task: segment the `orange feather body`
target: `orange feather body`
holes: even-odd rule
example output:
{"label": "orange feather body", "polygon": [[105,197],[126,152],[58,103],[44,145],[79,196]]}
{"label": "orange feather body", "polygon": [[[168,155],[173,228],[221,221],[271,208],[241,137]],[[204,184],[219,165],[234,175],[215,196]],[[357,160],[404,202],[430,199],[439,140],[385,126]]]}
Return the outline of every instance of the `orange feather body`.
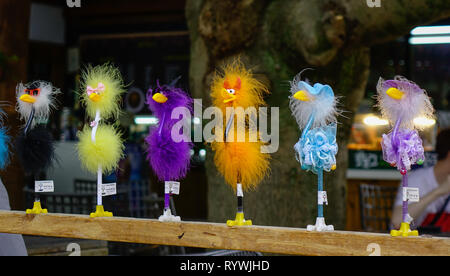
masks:
{"label": "orange feather body", "polygon": [[[212,148],[215,152],[214,161],[218,170],[224,177],[227,183],[236,190],[236,184],[241,183],[244,190],[255,188],[269,172],[269,154],[261,153],[261,148],[264,144],[260,139],[259,134],[256,130],[249,128],[250,118],[246,117],[242,112],[246,112],[247,114],[256,112],[257,108],[265,105],[263,97],[269,92],[266,86],[253,77],[252,73],[244,68],[240,62],[235,62],[223,68],[223,73],[215,75],[211,88],[211,96],[213,100],[213,104],[221,110],[224,115],[223,128],[216,130],[216,135],[220,135],[225,136],[225,131],[227,123],[231,118],[227,113],[227,108],[234,107],[234,112],[233,127],[228,136],[224,142],[212,142]],[[237,118],[244,118],[244,124],[239,124]],[[254,140],[249,138],[254,136]]]}

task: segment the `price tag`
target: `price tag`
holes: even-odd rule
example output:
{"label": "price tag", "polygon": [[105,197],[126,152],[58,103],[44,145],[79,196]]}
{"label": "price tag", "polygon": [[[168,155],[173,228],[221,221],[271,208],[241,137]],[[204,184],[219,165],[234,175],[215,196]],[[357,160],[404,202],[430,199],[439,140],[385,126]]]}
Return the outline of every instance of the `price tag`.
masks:
{"label": "price tag", "polygon": [[54,191],[54,184],[53,180],[47,180],[43,181],[35,181],[35,192],[38,193],[53,193]]}
{"label": "price tag", "polygon": [[243,197],[243,191],[242,186],[239,182],[237,185],[237,196],[239,197]]}
{"label": "price tag", "polygon": [[403,201],[415,202],[419,202],[420,198],[419,197],[419,188],[413,188],[407,187],[409,188],[403,188]]}
{"label": "price tag", "polygon": [[319,191],[318,194],[318,204],[321,205],[328,205],[327,195],[326,191]]}
{"label": "price tag", "polygon": [[166,181],[165,184],[165,193],[168,194],[174,194],[178,195],[180,190],[180,182],[170,181]]}
{"label": "price tag", "polygon": [[105,184],[102,184],[102,196],[108,196],[115,195],[117,193],[116,184],[117,183],[109,183]]}

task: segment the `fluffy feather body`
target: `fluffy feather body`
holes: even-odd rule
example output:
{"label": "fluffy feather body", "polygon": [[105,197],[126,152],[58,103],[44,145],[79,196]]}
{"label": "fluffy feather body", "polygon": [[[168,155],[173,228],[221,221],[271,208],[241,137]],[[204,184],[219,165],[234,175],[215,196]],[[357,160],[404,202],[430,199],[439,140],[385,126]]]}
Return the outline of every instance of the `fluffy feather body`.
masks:
{"label": "fluffy feather body", "polygon": [[407,169],[405,170],[410,170],[411,166],[421,161],[425,160],[424,150],[422,141],[417,131],[415,130],[410,130],[404,129],[399,131],[394,138],[392,132],[388,134],[383,134],[382,139],[383,159],[389,163],[397,166],[398,170]]}
{"label": "fluffy feather body", "polygon": [[[185,177],[189,169],[190,163],[190,151],[193,147],[193,143],[189,143],[185,133],[177,133],[181,136],[176,138],[176,143],[172,136],[172,126],[181,120],[186,124],[188,118],[176,119],[171,118],[172,112],[177,108],[186,108],[191,115],[193,111],[193,100],[186,92],[179,88],[166,85],[161,86],[158,81],[155,89],[149,89],[146,102],[149,108],[159,120],[159,125],[150,129],[150,133],[145,139],[148,146],[147,151],[147,160],[160,181],[174,181],[179,180]],[[155,93],[160,93],[166,97],[167,101],[163,103],[156,102],[152,97]]]}
{"label": "fluffy feather body", "polygon": [[[264,96],[269,93],[268,88],[254,77],[251,71],[248,71],[240,61],[237,61],[225,66],[222,73],[216,73],[211,86],[211,95],[214,106],[220,108],[224,116],[224,126],[220,129],[216,129],[216,135],[224,136],[227,123],[231,118],[226,118],[227,110],[228,107],[233,107],[235,112],[234,121],[235,126],[234,137],[233,141],[217,142],[212,142],[212,148],[215,152],[214,161],[218,170],[224,177],[227,184],[236,189],[236,184],[241,183],[244,190],[255,188],[269,172],[269,163],[270,155],[261,152],[262,143],[258,134],[256,141],[249,141],[250,131],[247,127],[236,127],[238,113],[251,107],[256,109],[261,106],[265,106]],[[246,137],[245,141],[238,141],[239,134]],[[233,92],[233,96],[227,95],[227,91]],[[234,100],[228,101],[230,97],[234,97]],[[247,117],[245,122],[249,123]]]}
{"label": "fluffy feather body", "polygon": [[[81,100],[86,106],[87,113],[90,118],[94,118],[96,114],[97,110],[99,110],[103,119],[114,118],[118,118],[120,111],[121,96],[125,91],[125,87],[119,69],[110,64],[99,65],[95,67],[89,66],[82,72],[81,90],[80,94]],[[102,99],[97,102],[90,100],[87,92],[88,88],[98,89],[100,84],[104,85],[104,89],[98,92]]]}
{"label": "fluffy feather body", "polygon": [[[301,130],[304,129],[307,124],[311,114],[314,114],[314,121],[311,128],[319,127],[323,127],[331,123],[336,123],[337,121],[336,116],[340,113],[337,107],[337,100],[332,89],[329,85],[325,85],[317,83],[312,86],[307,82],[301,80],[299,73],[290,84],[290,91],[291,95],[289,96],[290,102],[290,108],[295,119]],[[308,92],[311,99],[310,101],[300,101],[294,98],[294,94],[302,90]]]}
{"label": "fluffy feather body", "polygon": [[[248,138],[243,142],[237,142],[238,131],[236,131],[234,142],[212,142],[212,148],[215,153],[214,160],[216,166],[218,170],[223,176],[227,184],[229,184],[236,191],[236,184],[240,182],[244,191],[250,190],[256,188],[257,186],[269,172],[269,164],[270,155],[261,153],[261,146],[264,144],[259,140],[256,142],[248,142]],[[249,137],[249,131],[246,129],[245,137]]]}
{"label": "fluffy feather body", "polygon": [[336,163],[336,155],[338,151],[338,146],[336,142],[336,124],[333,123],[327,126],[315,128],[307,132],[305,136],[300,138],[298,142],[294,147],[296,154],[296,158],[302,166],[303,170],[311,171],[317,175],[319,169],[329,172]]}
{"label": "fluffy feather body", "polygon": [[[35,110],[35,117],[41,119],[47,119],[49,116],[51,111],[55,108],[56,104],[56,96],[61,92],[58,88],[54,87],[51,83],[43,81],[36,81],[25,84],[19,83],[16,87],[16,95],[17,99],[16,110],[19,113],[21,120],[28,120],[33,107]],[[26,93],[26,89],[40,89],[39,96],[35,97],[36,101],[33,103],[29,103],[19,100],[20,97]],[[32,126],[35,124],[36,120],[33,119]]]}
{"label": "fluffy feather body", "polygon": [[10,136],[7,135],[6,130],[7,132],[6,128],[2,127],[0,129],[0,169],[4,169],[9,163],[9,145],[11,140]]}
{"label": "fluffy feather body", "polygon": [[77,145],[79,158],[83,168],[92,173],[97,173],[99,164],[102,168],[102,171],[107,173],[114,171],[118,166],[118,162],[123,156],[124,145],[120,136],[112,126],[104,125],[99,125],[96,133],[95,142],[91,138],[92,129],[86,126],[78,135],[79,141]]}
{"label": "fluffy feather body", "polygon": [[37,125],[37,126],[29,130],[26,134],[22,131],[17,138],[16,143],[16,150],[18,158],[26,174],[31,175],[36,175],[41,172],[45,171],[50,168],[55,157],[55,150],[53,138],[50,132],[43,125]]}
{"label": "fluffy feather body", "polygon": [[155,173],[160,181],[176,181],[185,177],[189,169],[190,163],[190,151],[194,144],[187,142],[175,142],[171,137],[171,128],[163,127],[160,134],[158,128],[153,128],[150,132],[149,136],[147,136],[145,140],[148,146],[147,151],[147,159]]}
{"label": "fluffy feather body", "polygon": [[[392,126],[396,123],[397,119],[401,117],[402,120],[400,128],[415,129],[419,127],[412,121],[417,117],[434,118],[434,109],[429,98],[427,95],[426,91],[422,89],[415,83],[406,79],[406,78],[400,76],[396,76],[394,80],[385,80],[381,78],[380,79],[377,86],[377,92],[378,107],[380,108],[382,116],[387,119]],[[400,100],[393,99],[386,94],[386,91],[390,88],[396,88],[405,93],[404,97]]]}

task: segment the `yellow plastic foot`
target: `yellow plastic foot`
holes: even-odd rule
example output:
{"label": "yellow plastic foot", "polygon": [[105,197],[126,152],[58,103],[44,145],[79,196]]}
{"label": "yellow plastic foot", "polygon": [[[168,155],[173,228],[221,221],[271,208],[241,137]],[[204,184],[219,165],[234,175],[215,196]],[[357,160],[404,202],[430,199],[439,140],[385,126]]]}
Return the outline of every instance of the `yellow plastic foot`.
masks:
{"label": "yellow plastic foot", "polygon": [[90,216],[91,218],[98,217],[113,217],[113,213],[111,212],[104,211],[104,209],[103,205],[98,205],[97,204],[95,213],[91,213]]}
{"label": "yellow plastic foot", "polygon": [[42,209],[41,204],[40,202],[34,202],[33,207],[32,209],[28,209],[26,210],[26,214],[44,214],[48,213],[48,210],[46,209]]}
{"label": "yellow plastic foot", "polygon": [[413,232],[410,228],[410,224],[405,222],[401,223],[401,226],[399,230],[391,230],[390,234],[394,237],[401,236],[405,237],[412,236],[418,236],[419,234],[417,230],[413,230]]}
{"label": "yellow plastic foot", "polygon": [[239,211],[236,215],[236,216],[235,220],[229,220],[227,221],[227,225],[231,227],[234,226],[250,226],[252,225],[252,221],[250,220],[245,220],[244,215],[244,213],[240,212]]}

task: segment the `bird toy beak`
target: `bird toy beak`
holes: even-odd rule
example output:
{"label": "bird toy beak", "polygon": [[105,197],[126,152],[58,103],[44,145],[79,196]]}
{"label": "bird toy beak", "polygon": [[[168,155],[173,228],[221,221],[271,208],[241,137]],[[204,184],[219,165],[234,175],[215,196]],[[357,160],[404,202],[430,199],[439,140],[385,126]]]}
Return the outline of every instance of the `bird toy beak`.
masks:
{"label": "bird toy beak", "polygon": [[35,103],[36,101],[37,100],[33,97],[27,94],[24,94],[18,99],[24,102],[31,103]]}
{"label": "bird toy beak", "polygon": [[298,100],[303,101],[310,101],[311,99],[308,95],[308,93],[306,91],[302,90],[297,92],[296,92],[293,97]]}
{"label": "bird toy beak", "polygon": [[157,102],[163,104],[161,103],[165,103],[168,99],[167,97],[160,93],[157,93],[153,95],[152,99]]}
{"label": "bird toy beak", "polygon": [[101,98],[101,95],[100,95],[96,93],[92,93],[88,96],[90,97],[88,98],[94,102],[99,102]]}
{"label": "bird toy beak", "polygon": [[397,100],[401,100],[404,96],[404,92],[400,91],[399,89],[395,88],[391,87],[393,88],[389,88],[386,92],[386,94],[392,98]]}
{"label": "bird toy beak", "polygon": [[228,93],[228,92],[224,87],[222,91],[222,96],[225,98],[227,98],[223,101],[225,104],[233,101],[236,99],[236,96],[232,94]]}

